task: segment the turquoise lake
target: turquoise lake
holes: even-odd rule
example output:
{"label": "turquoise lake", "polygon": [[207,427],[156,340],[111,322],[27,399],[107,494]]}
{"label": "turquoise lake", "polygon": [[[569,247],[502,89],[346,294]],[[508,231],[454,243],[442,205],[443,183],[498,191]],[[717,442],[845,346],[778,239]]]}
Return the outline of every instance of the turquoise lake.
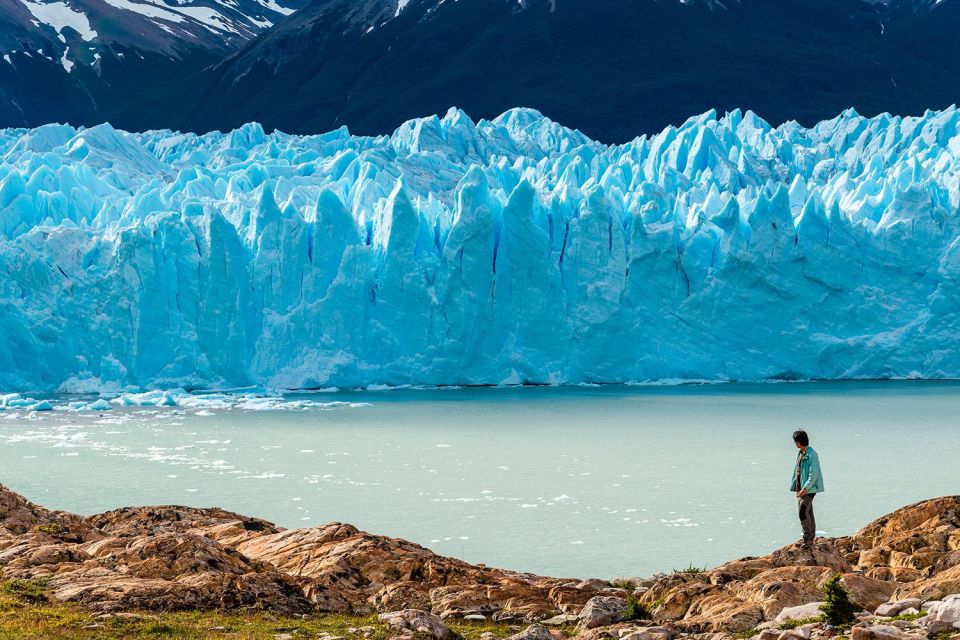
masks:
{"label": "turquoise lake", "polygon": [[[341,520],[372,532],[410,539],[441,553],[496,566],[560,576],[590,577],[641,576],[691,565],[714,565],[735,557],[765,553],[800,537],[794,496],[787,490],[796,452],[789,434],[797,427],[805,427],[821,457],[827,490],[814,503],[821,535],[847,535],[874,518],[913,501],[960,491],[960,384],[913,382],[837,383],[743,384],[659,387],[511,388],[376,391],[290,395],[279,398],[166,407],[117,407],[109,411],[0,411],[0,482],[45,506],[89,514],[135,503],[218,506],[295,527]],[[52,398],[59,408],[71,399]]]}

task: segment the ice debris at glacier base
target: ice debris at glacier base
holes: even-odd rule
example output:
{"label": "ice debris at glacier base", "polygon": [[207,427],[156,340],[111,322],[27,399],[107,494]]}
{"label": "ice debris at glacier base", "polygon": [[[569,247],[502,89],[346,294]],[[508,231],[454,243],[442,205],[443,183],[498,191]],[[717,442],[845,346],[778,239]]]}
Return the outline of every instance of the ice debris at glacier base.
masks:
{"label": "ice debris at glacier base", "polygon": [[371,406],[367,403],[337,400],[321,401],[307,397],[303,394],[293,395],[274,394],[263,391],[248,391],[236,390],[224,393],[213,393],[209,392],[193,393],[179,388],[167,390],[155,390],[138,393],[124,393],[109,397],[100,397],[94,400],[70,400],[59,396],[52,399],[37,400],[18,393],[0,394],[0,413],[29,414],[33,412],[58,411],[99,413],[112,410],[116,407],[131,409],[157,408],[164,409],[191,410],[193,415],[204,416],[216,415],[210,410],[275,411],[335,410]]}
{"label": "ice debris at glacier base", "polygon": [[475,124],[461,111],[407,122],[389,137],[352,137],[343,129],[317,136],[268,135],[254,123],[226,134],[124,133],[105,125],[79,130],[59,125],[0,131],[0,388],[84,392],[152,387],[220,388],[256,384],[272,388],[422,384],[579,383],[685,379],[960,377],[960,135],[956,107],[918,117],[861,117],[851,110],[808,129],[791,122],[774,128],[750,112],[709,113],[622,146],[604,146],[524,108]]}

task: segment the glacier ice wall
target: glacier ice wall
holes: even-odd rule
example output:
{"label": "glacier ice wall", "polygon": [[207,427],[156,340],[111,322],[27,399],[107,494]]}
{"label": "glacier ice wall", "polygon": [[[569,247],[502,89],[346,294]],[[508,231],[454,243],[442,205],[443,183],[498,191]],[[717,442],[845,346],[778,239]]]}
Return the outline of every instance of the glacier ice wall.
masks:
{"label": "glacier ice wall", "polygon": [[82,130],[60,125],[0,132],[0,388],[75,391],[144,387],[211,388],[258,384],[275,388],[425,384],[556,383],[706,379],[960,377],[960,112],[953,108],[919,117],[861,117],[851,111],[807,129],[791,122],[774,129],[751,112],[709,113],[622,146],[604,146],[528,110],[514,109],[492,121],[473,122],[461,111],[408,122],[389,137],[353,137],[344,129],[317,136],[268,135],[255,123],[226,134],[124,133],[105,125]]}

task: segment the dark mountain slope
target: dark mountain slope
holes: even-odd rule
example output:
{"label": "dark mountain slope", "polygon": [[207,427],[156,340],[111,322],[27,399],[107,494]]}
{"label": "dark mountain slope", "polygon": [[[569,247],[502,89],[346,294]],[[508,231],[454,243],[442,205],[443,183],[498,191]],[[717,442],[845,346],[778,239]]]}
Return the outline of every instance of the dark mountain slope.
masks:
{"label": "dark mountain slope", "polygon": [[492,117],[517,104],[537,108],[550,117],[607,141],[624,140],[709,109],[751,108],[773,122],[796,118],[807,125],[851,107],[868,114],[884,111],[914,113],[949,105],[960,97],[960,40],[954,36],[960,23],[955,0],[934,5],[906,0],[889,5],[853,0],[743,0],[724,4],[681,3],[670,0],[528,0],[523,6],[512,0],[413,0],[395,17],[397,3],[386,0],[359,3],[346,0],[317,0],[206,72],[195,105],[181,124],[191,129],[229,128],[253,119],[290,132],[316,132],[345,124],[358,133],[386,133],[406,119],[459,106],[475,117]]}
{"label": "dark mountain slope", "polygon": [[[147,0],[0,0],[0,126],[31,126],[52,121],[65,121],[75,124],[95,124],[109,119],[119,126],[135,128],[174,124],[173,117],[181,117],[183,104],[169,99],[167,90],[234,51],[257,34],[304,4],[304,0]],[[141,109],[142,99],[155,107]]]}

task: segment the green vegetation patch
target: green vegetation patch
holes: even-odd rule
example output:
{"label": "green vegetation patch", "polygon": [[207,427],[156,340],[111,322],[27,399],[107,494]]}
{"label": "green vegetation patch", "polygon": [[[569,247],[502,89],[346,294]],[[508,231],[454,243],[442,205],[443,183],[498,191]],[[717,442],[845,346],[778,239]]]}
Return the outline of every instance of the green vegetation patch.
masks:
{"label": "green vegetation patch", "polygon": [[779,628],[782,630],[787,630],[794,629],[807,624],[819,623],[825,621],[825,617],[821,615],[802,619],[787,620],[779,624]]}
{"label": "green vegetation patch", "polygon": [[[396,634],[374,615],[360,616],[318,613],[301,617],[275,615],[261,611],[130,612],[109,616],[99,616],[76,605],[59,603],[48,596],[48,580],[0,581],[0,640],[34,640],[38,638],[64,640],[157,640],[166,638],[180,640],[274,640],[279,635],[289,634],[293,639],[335,636],[350,640],[383,640]],[[505,638],[525,628],[526,624],[510,624],[487,621],[456,621],[446,622],[460,640],[480,640],[480,635],[488,632],[499,638]],[[561,627],[566,636],[573,635],[573,626]]]}

